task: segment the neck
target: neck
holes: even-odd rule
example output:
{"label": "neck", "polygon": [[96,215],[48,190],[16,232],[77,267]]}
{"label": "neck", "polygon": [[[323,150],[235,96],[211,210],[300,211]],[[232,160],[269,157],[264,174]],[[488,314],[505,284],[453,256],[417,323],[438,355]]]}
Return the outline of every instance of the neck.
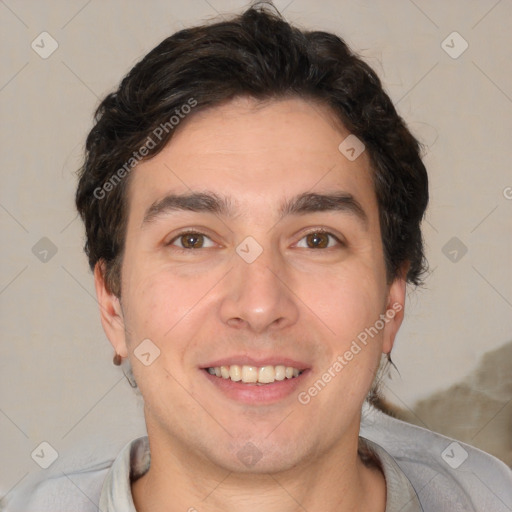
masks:
{"label": "neck", "polygon": [[270,473],[236,473],[199,461],[193,461],[194,457],[186,447],[155,442],[150,435],[151,465],[147,473],[132,484],[132,494],[137,512],[217,512],[237,512],[242,509],[246,512],[254,512],[265,510],[269,512],[328,511],[345,512],[366,511],[384,512],[386,497],[385,479],[378,466],[363,462],[358,453],[358,435],[349,443],[340,443],[325,453],[289,470]]}

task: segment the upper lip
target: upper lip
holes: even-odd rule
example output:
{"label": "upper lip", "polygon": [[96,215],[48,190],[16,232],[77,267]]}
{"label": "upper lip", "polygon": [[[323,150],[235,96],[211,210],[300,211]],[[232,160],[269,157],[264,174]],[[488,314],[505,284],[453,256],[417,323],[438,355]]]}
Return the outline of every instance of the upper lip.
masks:
{"label": "upper lip", "polygon": [[236,356],[224,357],[200,366],[205,369],[214,367],[238,365],[243,366],[250,366],[257,367],[282,365],[299,369],[300,370],[304,370],[310,368],[310,365],[295,359],[283,356],[274,356],[261,358],[244,355],[234,355]]}

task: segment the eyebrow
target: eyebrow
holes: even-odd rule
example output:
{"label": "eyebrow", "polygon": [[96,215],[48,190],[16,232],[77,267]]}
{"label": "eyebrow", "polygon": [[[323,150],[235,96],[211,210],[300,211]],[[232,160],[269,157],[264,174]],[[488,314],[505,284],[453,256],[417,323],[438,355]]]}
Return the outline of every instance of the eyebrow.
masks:
{"label": "eyebrow", "polygon": [[[207,191],[208,192],[196,192],[181,194],[170,194],[152,204],[146,211],[142,223],[142,227],[155,221],[173,211],[188,211],[200,213],[211,213],[219,216],[230,217],[235,217],[233,201],[228,197]],[[368,223],[368,216],[358,200],[352,194],[344,192],[334,193],[302,193],[284,202],[279,209],[279,220],[292,215],[303,215],[309,213],[332,211],[340,211],[354,216],[366,230]]]}

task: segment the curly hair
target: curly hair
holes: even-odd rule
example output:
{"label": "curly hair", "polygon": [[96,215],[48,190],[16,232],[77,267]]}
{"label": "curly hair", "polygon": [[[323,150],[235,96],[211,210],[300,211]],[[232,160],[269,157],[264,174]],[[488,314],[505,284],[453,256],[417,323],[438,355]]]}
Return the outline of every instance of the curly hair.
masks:
{"label": "curly hair", "polygon": [[156,155],[170,140],[174,132],[172,118],[178,119],[193,108],[187,119],[203,109],[220,105],[238,96],[248,96],[261,101],[295,97],[317,101],[329,107],[345,127],[365,144],[372,166],[372,177],[378,205],[381,232],[388,283],[393,281],[408,266],[406,277],[408,282],[419,285],[427,268],[420,225],[428,203],[428,177],[420,156],[421,146],[398,114],[375,72],[336,35],[321,31],[304,31],[287,23],[270,3],[259,2],[231,19],[182,30],[167,38],[140,60],[123,79],[116,91],[106,96],[96,111],[94,125],[87,138],[84,164],[79,172],[76,205],[86,227],[85,251],[92,269],[99,261],[104,264],[106,286],[112,293],[121,296],[120,277],[128,212],[127,193],[131,169],[140,161]]}

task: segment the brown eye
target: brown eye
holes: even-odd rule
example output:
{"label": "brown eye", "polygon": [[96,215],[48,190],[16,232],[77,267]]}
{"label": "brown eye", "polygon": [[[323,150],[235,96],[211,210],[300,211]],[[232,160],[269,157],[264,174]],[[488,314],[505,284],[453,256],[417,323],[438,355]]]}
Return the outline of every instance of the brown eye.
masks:
{"label": "brown eye", "polygon": [[208,237],[200,233],[192,232],[187,232],[179,235],[177,237],[170,241],[168,245],[177,247],[183,249],[201,249],[207,247],[211,247],[214,245]]}
{"label": "brown eye", "polygon": [[337,237],[330,233],[321,231],[314,231],[304,236],[297,246],[312,249],[323,249],[332,247],[333,245],[332,241],[334,241],[334,245],[343,245]]}
{"label": "brown eye", "polygon": [[323,248],[328,247],[329,243],[329,236],[325,233],[313,233],[306,236],[308,247],[313,248],[319,248],[317,247]]}
{"label": "brown eye", "polygon": [[203,243],[204,243],[204,239],[203,235],[199,234],[185,234],[180,237],[180,239],[184,248],[197,248],[202,247]]}

